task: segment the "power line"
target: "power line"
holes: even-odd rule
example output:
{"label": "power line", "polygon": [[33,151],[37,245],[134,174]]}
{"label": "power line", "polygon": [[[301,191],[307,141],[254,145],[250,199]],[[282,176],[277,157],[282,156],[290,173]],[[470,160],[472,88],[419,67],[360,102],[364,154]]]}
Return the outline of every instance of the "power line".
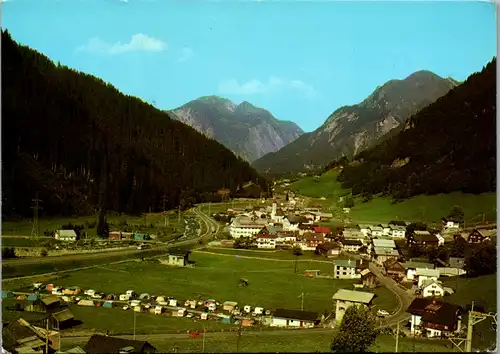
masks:
{"label": "power line", "polygon": [[44,209],[39,204],[43,201],[38,198],[39,193],[37,191],[36,194],[36,198],[31,200],[35,203],[33,207],[30,208],[34,209],[34,216],[33,225],[31,233],[31,236],[38,237],[39,235],[39,222],[38,218],[39,214],[38,215],[39,210]]}

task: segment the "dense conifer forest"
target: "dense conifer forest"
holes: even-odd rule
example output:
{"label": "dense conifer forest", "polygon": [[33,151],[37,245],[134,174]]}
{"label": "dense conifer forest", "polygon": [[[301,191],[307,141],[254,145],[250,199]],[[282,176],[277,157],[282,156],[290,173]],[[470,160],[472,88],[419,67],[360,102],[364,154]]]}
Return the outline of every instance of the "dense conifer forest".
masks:
{"label": "dense conifer forest", "polygon": [[[122,94],[110,84],[93,76],[54,63],[47,57],[25,46],[17,44],[7,31],[2,31],[2,213],[4,217],[32,215],[32,200],[38,192],[45,215],[92,213],[98,210],[110,210],[129,213],[156,211],[165,207],[188,206],[192,202],[217,198],[216,191],[224,187],[234,192],[248,181],[255,181],[266,191],[266,182],[249,165],[216,141],[208,139],[188,126],[171,119],[167,114],[136,98]],[[175,90],[175,83],[170,83],[170,89]]]}
{"label": "dense conifer forest", "polygon": [[409,118],[404,128],[378,145],[360,153],[349,163],[345,158],[332,163],[329,167],[344,167],[338,178],[346,188],[352,188],[354,194],[369,198],[373,195],[381,193],[394,196],[396,200],[420,194],[434,194],[461,191],[468,193],[496,192],[496,57],[479,73],[474,73],[461,85],[453,89],[447,94]]}

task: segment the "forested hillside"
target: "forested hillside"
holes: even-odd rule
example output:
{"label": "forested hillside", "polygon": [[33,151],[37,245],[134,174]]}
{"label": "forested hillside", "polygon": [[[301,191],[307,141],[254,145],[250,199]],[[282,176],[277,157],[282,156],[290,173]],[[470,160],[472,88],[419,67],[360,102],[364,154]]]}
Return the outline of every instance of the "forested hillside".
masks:
{"label": "forested hillside", "polygon": [[[241,185],[250,180],[256,181],[266,189],[266,183],[250,166],[219,143],[204,136],[188,126],[169,118],[167,114],[136,98],[122,94],[110,84],[92,76],[53,63],[45,56],[25,46],[17,45],[7,31],[2,31],[2,212],[3,216],[15,215],[32,215],[32,200],[38,191],[44,214],[90,213],[100,209],[134,213],[161,209],[165,198],[167,208],[211,197],[219,188],[228,188],[234,191]],[[175,83],[170,83],[171,90],[175,90]]]}
{"label": "forested hillside", "polygon": [[367,197],[379,193],[390,194],[398,199],[420,194],[432,194],[459,191],[476,193],[496,191],[496,57],[479,73],[472,74],[462,85],[452,89],[449,93],[411,117],[402,131],[379,145],[359,153],[343,170],[339,177],[345,188],[352,188],[354,194],[362,194]]}

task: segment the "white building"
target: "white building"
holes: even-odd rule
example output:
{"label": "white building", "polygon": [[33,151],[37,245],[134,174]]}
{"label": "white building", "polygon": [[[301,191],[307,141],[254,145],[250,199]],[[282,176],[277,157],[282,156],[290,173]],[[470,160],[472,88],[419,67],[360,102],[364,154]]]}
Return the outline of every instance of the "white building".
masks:
{"label": "white building", "polygon": [[428,280],[432,280],[436,281],[440,278],[440,273],[438,269],[417,268],[416,271],[416,275],[418,278],[418,287],[421,287],[424,283],[424,282]]}
{"label": "white building", "polygon": [[383,231],[383,235],[385,236],[389,236],[391,232],[391,227],[387,224],[380,224],[379,226],[381,227]]}
{"label": "white building", "polygon": [[295,243],[296,241],[296,236],[293,234],[286,232],[278,232],[277,235],[276,242],[279,243]]}
{"label": "white building", "polygon": [[334,277],[337,279],[360,279],[362,274],[356,272],[356,260],[333,260],[334,268]]}
{"label": "white building", "polygon": [[439,234],[434,235],[437,237],[438,241],[438,246],[440,246],[444,245],[445,241],[444,237]]}
{"label": "white building", "polygon": [[77,236],[74,230],[59,230],[55,232],[55,239],[57,240],[69,242],[74,242],[77,240]]}
{"label": "white building", "polygon": [[229,230],[231,237],[235,238],[246,237],[251,237],[255,235],[263,229],[266,225],[266,220],[260,219],[254,220],[247,218],[234,218],[230,226],[229,225]]}
{"label": "white building", "polygon": [[358,224],[359,230],[364,236],[369,236],[370,234],[370,226],[368,225],[360,224],[359,226]]}
{"label": "white building", "polygon": [[403,226],[391,225],[390,229],[390,233],[391,237],[396,238],[405,238],[406,232],[406,227]]}
{"label": "white building", "polygon": [[406,280],[412,281],[417,279],[416,270],[420,268],[421,269],[433,269],[435,268],[433,264],[420,262],[414,262],[410,261],[408,262],[402,263],[403,266],[406,270]]}
{"label": "white building", "polygon": [[272,316],[271,325],[272,327],[299,328],[312,328],[320,322],[320,317],[318,313],[314,312],[294,310],[276,309]]}
{"label": "white building", "polygon": [[256,239],[258,249],[275,249],[276,247],[276,240],[277,236],[273,235],[258,235]]}
{"label": "white building", "polygon": [[384,229],[382,227],[378,226],[371,226],[369,227],[370,231],[371,237],[378,237],[383,236],[384,232]]}
{"label": "white building", "polygon": [[432,297],[439,296],[441,297],[445,295],[445,291],[440,281],[430,279],[422,281],[421,293],[423,297]]}

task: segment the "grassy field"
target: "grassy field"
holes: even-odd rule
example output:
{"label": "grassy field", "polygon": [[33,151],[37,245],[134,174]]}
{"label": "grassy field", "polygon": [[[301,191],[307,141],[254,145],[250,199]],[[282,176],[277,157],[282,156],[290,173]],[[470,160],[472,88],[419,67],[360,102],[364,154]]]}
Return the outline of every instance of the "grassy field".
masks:
{"label": "grassy field", "polygon": [[[168,227],[165,227],[165,218],[163,213],[147,213],[140,216],[136,216],[112,214],[107,215],[107,219],[111,230],[115,229],[120,230],[122,229],[121,225],[125,222],[132,227],[135,232],[141,232],[145,233],[156,234],[161,231],[167,234],[172,234],[181,232],[184,227],[184,220],[182,212],[179,224],[178,215],[170,211],[167,222]],[[97,220],[97,215],[93,216],[59,217],[49,218],[39,217],[39,226],[40,234],[43,235],[44,231],[52,231],[59,230],[62,225],[70,223],[85,226],[83,232],[87,232],[89,237],[96,236],[96,230],[95,225],[91,227]],[[13,236],[30,236],[33,226],[31,218],[15,221],[2,221],[2,235]]]}
{"label": "grassy field", "polygon": [[213,248],[209,247],[202,250],[220,254],[237,255],[253,257],[264,257],[276,259],[291,260],[307,260],[305,259],[324,261],[331,261],[324,257],[316,254],[312,251],[304,251],[302,255],[297,257],[293,254],[291,250],[255,250],[224,248]]}
{"label": "grassy field", "polygon": [[[393,204],[391,198],[375,197],[370,201],[365,203],[359,198],[355,198],[355,205],[347,216],[355,222],[387,222],[391,220],[420,221],[429,223],[438,222],[449,213],[453,206],[459,205],[464,208],[466,222],[481,222],[483,218],[487,221],[496,221],[496,193],[486,193],[479,195],[466,194],[459,192],[427,196],[421,195],[410,198],[400,203]],[[350,193],[350,189],[342,189],[340,182],[336,180],[339,172],[329,171],[316,180],[312,177],[306,177],[291,184],[290,188],[299,194],[311,198],[308,204],[320,204],[325,209],[333,213],[335,219],[343,219],[344,215],[340,212],[342,206],[339,198]],[[326,201],[319,198],[325,197]]]}
{"label": "grassy field", "polygon": [[[446,301],[460,305],[465,308],[468,304],[470,306],[473,300],[477,304],[483,305],[486,312],[497,312],[497,274],[485,276],[474,278],[458,278],[458,291],[453,295],[446,297]],[[482,350],[490,348],[496,342],[496,331],[492,330],[492,319],[488,319],[474,326],[473,349]],[[444,285],[457,289],[457,285],[456,276],[443,281]],[[467,323],[467,316],[465,316],[464,325]]]}
{"label": "grassy field", "polygon": [[[302,275],[305,269],[319,269],[322,274],[332,274],[332,264],[313,262],[298,262],[297,273],[294,273],[295,261],[283,262],[210,255],[199,253],[193,253],[191,259],[197,263],[194,268],[171,268],[157,263],[141,262],[143,263],[131,262],[69,273],[64,277],[57,281],[57,285],[68,286],[79,286],[84,289],[90,288],[107,293],[122,293],[131,288],[140,293],[145,292],[155,295],[171,296],[180,300],[200,297],[216,299],[220,302],[227,301],[236,301],[241,304],[247,304],[269,308],[281,308],[300,309],[301,303],[300,294],[305,293],[304,310],[323,312],[331,310],[333,305],[331,298],[338,288],[353,289],[352,280],[311,279]],[[381,289],[376,301],[383,305],[392,303],[397,304],[393,294]],[[9,282],[2,285],[10,290],[20,286],[21,282]],[[249,280],[249,287],[238,287],[240,278]]]}
{"label": "grassy field", "polygon": [[[293,332],[283,333],[268,333],[256,335],[249,333],[243,333],[238,344],[236,333],[230,333],[223,337],[206,337],[204,349],[206,353],[229,353],[238,351],[247,353],[268,352],[329,352],[332,334],[324,333],[310,333],[299,335]],[[438,340],[415,340],[408,338],[400,338],[398,352],[452,352],[451,342]],[[198,353],[202,352],[203,346],[203,338],[192,339],[186,338],[184,339],[177,339],[151,340],[151,343],[161,352],[172,352],[175,347],[179,353]],[[386,335],[379,335],[370,350],[377,352],[394,352],[395,346],[395,340],[392,336]],[[71,345],[65,346],[63,337],[62,344],[63,348],[71,348]],[[81,342],[80,346],[84,346],[86,342]]]}
{"label": "grassy field", "polygon": [[249,200],[251,199],[246,200],[242,199],[235,199],[234,202],[224,203],[211,203],[209,208],[208,204],[202,206],[201,209],[203,212],[212,214],[222,212],[227,212],[228,209],[233,208],[245,208],[252,207],[260,204],[258,199]]}

